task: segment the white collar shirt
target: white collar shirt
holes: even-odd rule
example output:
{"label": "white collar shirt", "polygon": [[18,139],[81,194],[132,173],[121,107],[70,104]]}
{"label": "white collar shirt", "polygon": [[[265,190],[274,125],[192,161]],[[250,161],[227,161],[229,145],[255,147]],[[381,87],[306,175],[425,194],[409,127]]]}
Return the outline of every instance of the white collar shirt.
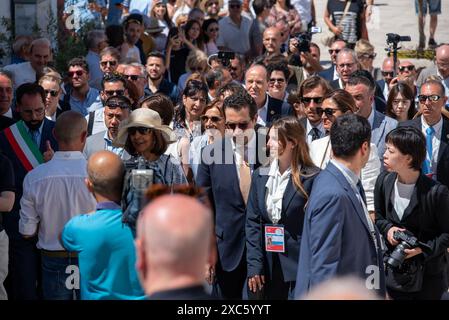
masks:
{"label": "white collar shirt", "polygon": [[277,224],[281,218],[283,196],[287,187],[291,174],[291,167],[289,167],[282,175],[279,170],[278,160],[276,160],[271,163],[269,173],[268,172],[269,177],[265,186],[267,190],[266,195],[266,200],[267,212],[273,224]]}
{"label": "white collar shirt", "polygon": [[257,123],[263,126],[266,126],[267,117],[268,113],[268,103],[269,99],[267,93],[265,97],[265,102],[263,107],[258,109],[258,114]]}

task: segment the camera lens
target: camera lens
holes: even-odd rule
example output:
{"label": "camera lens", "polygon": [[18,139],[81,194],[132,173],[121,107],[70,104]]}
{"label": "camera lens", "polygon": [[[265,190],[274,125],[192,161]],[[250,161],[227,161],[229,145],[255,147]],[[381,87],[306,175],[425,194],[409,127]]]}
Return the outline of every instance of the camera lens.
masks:
{"label": "camera lens", "polygon": [[402,242],[398,244],[387,260],[387,264],[393,268],[399,268],[402,264],[406,256],[405,249],[408,249],[409,247],[406,243]]}

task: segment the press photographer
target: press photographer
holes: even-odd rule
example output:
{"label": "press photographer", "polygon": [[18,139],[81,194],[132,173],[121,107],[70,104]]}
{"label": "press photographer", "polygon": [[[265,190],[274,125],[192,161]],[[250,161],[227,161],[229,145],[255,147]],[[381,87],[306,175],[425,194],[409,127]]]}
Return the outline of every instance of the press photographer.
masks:
{"label": "press photographer", "polygon": [[400,126],[389,133],[386,137],[386,150],[384,154],[384,164],[386,171],[379,176],[376,183],[375,194],[376,225],[387,241],[388,250],[385,256],[388,294],[394,299],[415,300],[440,299],[448,287],[446,272],[447,263],[444,255],[449,243],[449,216],[447,210],[449,203],[449,191],[447,187],[428,177],[421,172],[421,168],[426,157],[426,139],[419,129],[408,126]]}

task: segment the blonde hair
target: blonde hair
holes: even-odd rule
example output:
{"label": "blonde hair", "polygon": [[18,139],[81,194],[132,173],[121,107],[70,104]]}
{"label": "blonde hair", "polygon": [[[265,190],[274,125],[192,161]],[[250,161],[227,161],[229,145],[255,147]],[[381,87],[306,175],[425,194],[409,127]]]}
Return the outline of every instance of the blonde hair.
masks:
{"label": "blonde hair", "polygon": [[356,54],[364,54],[368,53],[369,54],[374,52],[375,50],[374,46],[368,41],[364,39],[361,39],[356,42],[354,50],[355,50]]}
{"label": "blonde hair", "polygon": [[208,64],[207,63],[208,58],[206,54],[203,51],[199,50],[192,50],[188,56],[186,60],[186,69],[191,72],[192,70],[197,71],[200,67],[203,68],[203,72],[205,72],[207,68]]}

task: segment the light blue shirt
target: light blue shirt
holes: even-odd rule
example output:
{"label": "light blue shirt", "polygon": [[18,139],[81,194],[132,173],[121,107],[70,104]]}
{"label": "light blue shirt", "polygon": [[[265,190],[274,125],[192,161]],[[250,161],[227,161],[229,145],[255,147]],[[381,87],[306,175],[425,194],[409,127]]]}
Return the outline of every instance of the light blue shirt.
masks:
{"label": "light blue shirt", "polygon": [[130,155],[121,147],[117,147],[113,146],[112,141],[109,137],[108,135],[108,131],[105,131],[104,137],[105,145],[105,150],[111,151],[112,152],[117,155],[122,159],[129,159],[130,157]]}
{"label": "light blue shirt", "polygon": [[71,110],[79,112],[85,116],[87,115],[90,109],[88,108],[95,102],[101,102],[98,89],[90,88],[85,99],[83,101],[77,100],[72,94],[70,97],[69,104],[70,102]]}
{"label": "light blue shirt", "polygon": [[144,293],[141,287],[135,267],[136,261],[136,253],[133,236],[130,228],[122,223],[122,211],[119,205],[112,202],[97,203],[97,210],[89,214],[83,214],[73,217],[65,226],[62,233],[63,246],[69,251],[78,252],[80,273],[80,280],[81,300],[101,300],[105,299],[112,300],[118,299],[129,300],[141,300],[145,299]]}

